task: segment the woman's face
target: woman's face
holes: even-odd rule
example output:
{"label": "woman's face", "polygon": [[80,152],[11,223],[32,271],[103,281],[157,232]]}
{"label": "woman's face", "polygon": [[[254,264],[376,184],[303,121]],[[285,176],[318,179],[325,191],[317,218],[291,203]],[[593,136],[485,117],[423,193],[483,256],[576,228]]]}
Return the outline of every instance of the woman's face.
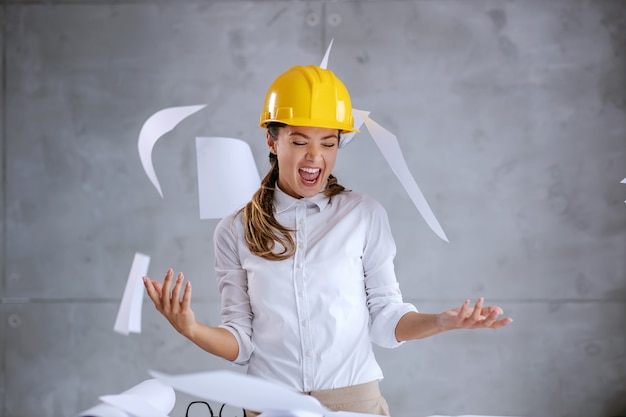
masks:
{"label": "woman's face", "polygon": [[289,126],[280,129],[276,141],[267,132],[267,142],[271,152],[276,153],[279,169],[278,185],[282,191],[295,198],[312,197],[321,192],[334,167],[337,155],[339,139],[337,130],[328,128]]}

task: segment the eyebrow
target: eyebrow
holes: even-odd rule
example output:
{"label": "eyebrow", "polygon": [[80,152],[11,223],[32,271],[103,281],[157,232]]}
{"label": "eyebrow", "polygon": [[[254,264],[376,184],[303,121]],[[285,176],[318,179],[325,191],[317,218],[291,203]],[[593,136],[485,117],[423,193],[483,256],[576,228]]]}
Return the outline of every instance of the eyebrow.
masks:
{"label": "eyebrow", "polygon": [[[303,133],[299,132],[291,132],[290,131],[289,136],[298,136],[302,137],[306,139],[311,139],[310,137]],[[338,137],[336,134],[332,134],[321,138],[320,140],[324,140],[336,138],[338,139]]]}

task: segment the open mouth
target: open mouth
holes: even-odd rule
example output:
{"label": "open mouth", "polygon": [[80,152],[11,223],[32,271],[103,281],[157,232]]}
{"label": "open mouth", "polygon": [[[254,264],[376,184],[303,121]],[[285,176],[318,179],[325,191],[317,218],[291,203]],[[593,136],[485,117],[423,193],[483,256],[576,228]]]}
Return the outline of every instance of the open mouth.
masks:
{"label": "open mouth", "polygon": [[299,173],[302,180],[305,184],[314,185],[318,180],[320,176],[321,172],[321,168],[314,168],[307,167],[299,169]]}

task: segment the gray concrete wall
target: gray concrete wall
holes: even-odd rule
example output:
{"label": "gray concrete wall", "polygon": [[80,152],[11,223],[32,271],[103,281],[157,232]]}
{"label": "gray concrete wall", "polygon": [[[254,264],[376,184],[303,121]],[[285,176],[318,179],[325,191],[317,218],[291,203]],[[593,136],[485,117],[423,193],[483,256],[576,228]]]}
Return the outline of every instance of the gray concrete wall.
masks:
{"label": "gray concrete wall", "polygon": [[[405,298],[426,312],[438,312],[480,295],[503,307],[516,321],[501,331],[457,331],[377,353],[386,376],[381,386],[395,416],[479,414],[548,417],[615,416],[626,412],[626,185],[619,182],[626,176],[626,1],[614,0],[261,1],[99,1],[5,1],[0,9],[2,57],[1,75],[1,233],[0,329],[1,333],[0,409],[5,417],[69,416],[96,403],[99,395],[119,392],[147,378],[148,368],[173,373],[232,368],[229,363],[209,356],[175,333],[146,301],[142,334],[125,337],[111,330],[134,252],[151,254],[150,275],[160,277],[169,266],[184,271],[194,285],[194,307],[200,319],[216,325],[220,303],[214,282],[212,240],[216,220],[199,220],[194,136],[220,135],[243,138],[251,145],[261,172],[267,168],[263,133],[256,125],[265,90],[276,75],[295,64],[319,63],[331,38],[335,41],[329,65],[350,89],[355,107],[372,111],[372,117],[397,135],[412,172],[451,241],[441,242],[428,228],[366,132],[341,151],[336,174],[347,187],[376,196],[388,210],[398,249],[396,268]],[[153,113],[169,106],[209,103],[158,142],[153,155],[164,198],[150,184],[140,164],[136,146],[140,126]],[[183,416],[189,397],[179,394],[173,416]],[[241,416],[234,408],[224,414]]]}

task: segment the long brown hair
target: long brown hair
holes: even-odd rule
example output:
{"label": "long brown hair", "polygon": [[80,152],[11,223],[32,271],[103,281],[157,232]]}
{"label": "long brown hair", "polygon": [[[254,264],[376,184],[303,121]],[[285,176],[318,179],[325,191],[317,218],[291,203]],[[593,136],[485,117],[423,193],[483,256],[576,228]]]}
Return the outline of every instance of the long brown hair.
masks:
{"label": "long brown hair", "polygon": [[[253,254],[269,260],[284,260],[293,256],[295,252],[295,243],[292,234],[292,230],[280,224],[274,217],[274,205],[273,200],[275,187],[279,176],[279,170],[277,156],[270,152],[269,157],[271,168],[262,180],[260,188],[255,193],[252,198],[240,212],[243,213],[243,218],[245,237],[249,249]],[[345,191],[344,187],[338,183],[337,178],[330,174],[324,193],[328,198]],[[267,130],[270,136],[274,141],[278,139],[278,133],[284,124],[275,122],[268,124]],[[284,248],[278,253],[274,252],[277,242]]]}

